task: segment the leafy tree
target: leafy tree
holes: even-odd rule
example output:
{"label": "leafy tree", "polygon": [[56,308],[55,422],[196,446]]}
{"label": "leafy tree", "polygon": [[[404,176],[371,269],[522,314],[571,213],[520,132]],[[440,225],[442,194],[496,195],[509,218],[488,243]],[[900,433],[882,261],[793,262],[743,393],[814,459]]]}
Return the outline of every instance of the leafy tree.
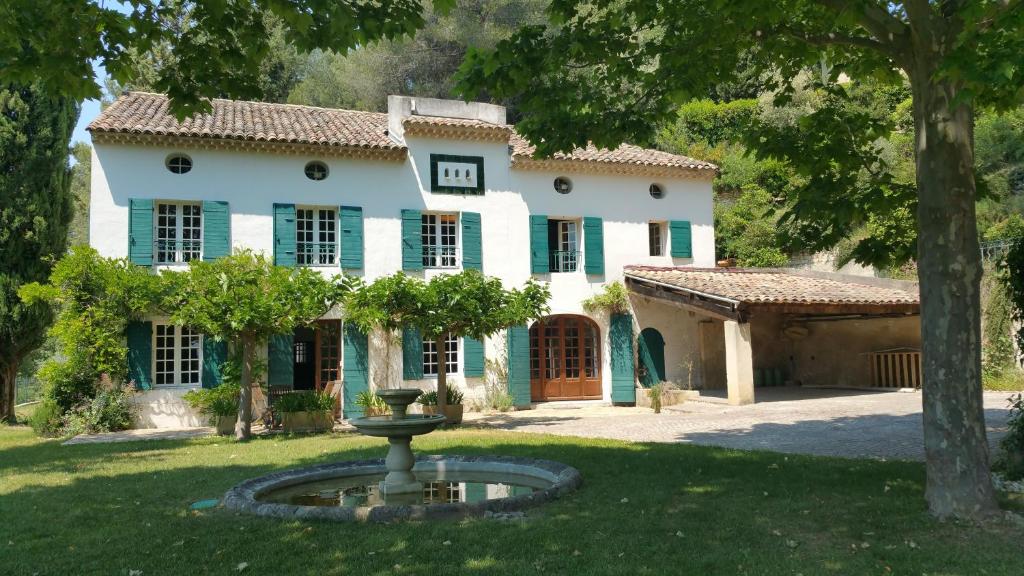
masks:
{"label": "leafy tree", "polygon": [[[507,38],[521,25],[542,23],[547,0],[457,0],[451,11],[440,13],[428,7],[424,14],[425,25],[413,36],[363,46],[348,52],[319,52],[311,55],[305,76],[287,98],[290,103],[381,111],[386,110],[386,98],[390,93],[440,98],[453,97],[453,77],[469,47],[493,48],[499,40]],[[514,101],[503,101],[510,106],[514,115]]]}
{"label": "leafy tree", "polygon": [[345,318],[367,331],[377,329],[391,333],[403,327],[414,327],[423,335],[439,343],[439,351],[437,395],[439,410],[443,412],[447,397],[447,377],[446,362],[448,337],[466,337],[482,339],[510,326],[522,325],[545,314],[550,293],[547,287],[530,280],[522,289],[505,290],[500,280],[486,277],[474,269],[455,274],[442,274],[425,281],[409,277],[401,273],[379,279],[368,285],[357,284],[351,287],[344,300]]}
{"label": "leafy tree", "polygon": [[204,337],[227,342],[233,353],[241,355],[240,398],[235,434],[238,440],[247,440],[251,437],[253,375],[258,359],[258,347],[274,334],[290,333],[298,326],[312,323],[330,310],[341,294],[338,283],[326,279],[317,271],[307,268],[290,268],[273,265],[265,256],[246,250],[212,261],[191,260],[187,271],[164,273],[165,289],[161,307],[168,312],[173,323],[191,327],[203,333]]}
{"label": "leafy tree", "polygon": [[72,245],[87,245],[89,240],[89,208],[91,197],[91,146],[84,142],[75,142],[72,147],[71,152],[75,162],[70,171],[71,178],[70,189],[73,198],[74,214],[68,232],[68,242]]}
{"label": "leafy tree", "polygon": [[[1012,108],[1024,99],[1019,80],[1024,49],[1024,10],[1019,0],[937,1],[826,0],[734,1],[681,0],[667,5],[643,0],[596,2],[557,0],[548,12],[558,30],[527,26],[492,51],[471,51],[460,73],[461,92],[469,98],[482,89],[499,97],[517,96],[525,118],[517,127],[546,154],[593,144],[612,148],[625,140],[648,141],[655,123],[666,120],[674,106],[706,93],[708,87],[732,80],[741,57],[751,56],[750,69],[773,74],[777,103],[790,99],[800,72],[817,66],[823,71],[817,83],[832,101],[799,120],[805,139],[763,137],[752,143],[760,155],[784,158],[812,183],[793,208],[822,218],[822,241],[839,241],[838,230],[871,214],[916,202],[925,386],[923,394],[928,506],[937,517],[988,517],[998,510],[991,481],[981,391],[980,262],[975,211],[978,192],[974,172],[973,123],[977,107]],[[910,190],[883,166],[876,141],[891,132],[893,125],[866,112],[846,113],[840,103],[850,98],[835,84],[841,76],[910,86],[915,133],[916,191]]]}
{"label": "leafy tree", "polygon": [[13,421],[16,398],[16,377],[22,359],[43,342],[45,330],[52,318],[51,310],[44,304],[28,304],[21,301],[17,292],[22,285],[46,279],[53,262],[66,248],[68,224],[73,216],[67,158],[70,136],[78,116],[78,106],[69,98],[50,95],[39,86],[0,85],[0,222],[0,421]]}

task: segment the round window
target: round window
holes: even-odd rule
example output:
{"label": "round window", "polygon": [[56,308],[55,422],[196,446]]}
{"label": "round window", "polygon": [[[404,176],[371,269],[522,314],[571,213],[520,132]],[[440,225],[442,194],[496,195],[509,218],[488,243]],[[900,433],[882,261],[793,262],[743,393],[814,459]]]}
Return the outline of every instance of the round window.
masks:
{"label": "round window", "polygon": [[189,172],[192,168],[192,160],[187,155],[181,154],[175,154],[168,157],[166,161],[166,166],[168,170],[175,174],[183,174]]}
{"label": "round window", "polygon": [[553,184],[555,191],[561,194],[568,194],[572,189],[572,182],[568,178],[562,177],[558,177],[554,180]]}
{"label": "round window", "polygon": [[664,198],[665,194],[664,189],[658,184],[654,183],[649,186],[649,192],[652,198],[656,199],[660,199]]}
{"label": "round window", "polygon": [[325,163],[318,161],[313,161],[306,164],[305,169],[305,175],[310,179],[316,181],[321,181],[326,179],[328,175],[328,168]]}

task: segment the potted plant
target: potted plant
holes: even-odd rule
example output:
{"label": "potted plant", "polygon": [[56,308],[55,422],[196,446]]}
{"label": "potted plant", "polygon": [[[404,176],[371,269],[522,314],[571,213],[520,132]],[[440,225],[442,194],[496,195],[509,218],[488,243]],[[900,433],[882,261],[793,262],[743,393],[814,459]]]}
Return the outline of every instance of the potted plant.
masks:
{"label": "potted plant", "polygon": [[[444,414],[448,424],[456,425],[461,423],[463,419],[464,408],[463,404],[464,396],[463,392],[455,385],[451,385],[447,388],[446,401],[444,408]],[[438,396],[436,391],[431,391],[423,394],[416,400],[422,407],[423,414],[438,414]]]}
{"label": "potted plant", "polygon": [[334,400],[332,396],[326,392],[310,391],[297,391],[279,396],[275,401],[274,410],[281,413],[282,428],[287,432],[306,432],[328,430],[333,427],[333,412]]}
{"label": "potted plant", "polygon": [[362,409],[364,416],[383,416],[389,413],[390,409],[384,401],[377,395],[373,392],[366,390],[357,394],[354,404]]}
{"label": "potted plant", "polygon": [[215,388],[192,390],[186,393],[183,397],[188,404],[202,415],[207,417],[211,426],[215,427],[218,435],[231,435],[234,431],[235,424],[237,419],[240,390],[239,385],[223,384]]}

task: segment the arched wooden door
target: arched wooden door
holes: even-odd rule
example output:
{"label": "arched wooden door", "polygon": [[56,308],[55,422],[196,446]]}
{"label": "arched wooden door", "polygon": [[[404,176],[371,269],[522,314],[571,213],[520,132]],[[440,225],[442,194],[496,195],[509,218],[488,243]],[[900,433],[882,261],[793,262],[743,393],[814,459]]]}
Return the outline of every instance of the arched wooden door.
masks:
{"label": "arched wooden door", "polygon": [[600,333],[597,324],[587,317],[572,315],[558,315],[544,318],[534,323],[530,330],[531,382],[531,396],[533,401],[597,399],[602,397],[600,346]]}
{"label": "arched wooden door", "polygon": [[666,380],[665,356],[664,352],[665,344],[663,337],[658,330],[649,327],[642,330],[638,337],[637,346],[639,361],[639,378],[642,385],[648,387]]}

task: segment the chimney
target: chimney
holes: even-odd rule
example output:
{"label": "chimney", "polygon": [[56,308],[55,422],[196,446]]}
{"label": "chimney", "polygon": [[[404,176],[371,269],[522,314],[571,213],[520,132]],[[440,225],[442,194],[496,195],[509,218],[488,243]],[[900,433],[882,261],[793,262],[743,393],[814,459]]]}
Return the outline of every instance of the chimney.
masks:
{"label": "chimney", "polygon": [[451,100],[393,95],[388,95],[388,124],[389,136],[398,143],[404,143],[404,128],[402,124],[405,119],[413,115],[475,120],[501,126],[506,125],[506,110],[504,106],[475,102],[465,102],[458,100]]}

